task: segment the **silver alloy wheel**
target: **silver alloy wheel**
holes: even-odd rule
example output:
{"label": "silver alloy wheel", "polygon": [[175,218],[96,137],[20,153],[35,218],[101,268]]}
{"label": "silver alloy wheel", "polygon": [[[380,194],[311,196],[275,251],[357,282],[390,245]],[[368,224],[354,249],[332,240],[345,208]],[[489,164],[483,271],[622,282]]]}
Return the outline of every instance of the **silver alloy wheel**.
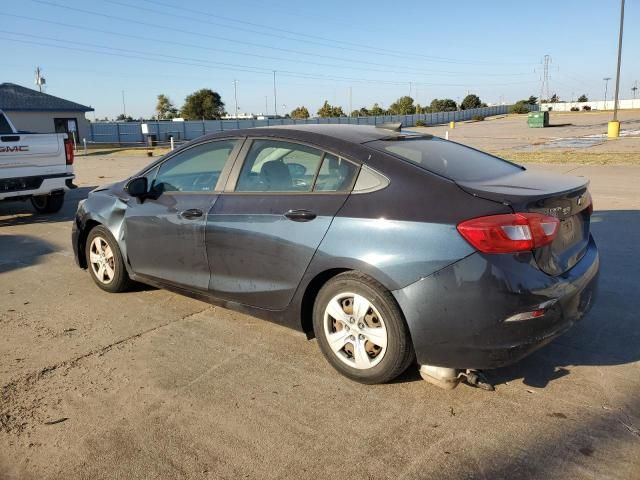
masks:
{"label": "silver alloy wheel", "polygon": [[97,235],[92,241],[90,247],[89,258],[92,270],[99,282],[107,285],[113,281],[115,274],[115,259],[111,248],[105,239]]}
{"label": "silver alloy wheel", "polygon": [[326,306],[324,316],[324,332],[330,348],[341,361],[350,366],[357,369],[369,369],[379,364],[386,352],[388,337],[387,330],[383,318],[373,304],[361,295],[347,292],[336,295]]}

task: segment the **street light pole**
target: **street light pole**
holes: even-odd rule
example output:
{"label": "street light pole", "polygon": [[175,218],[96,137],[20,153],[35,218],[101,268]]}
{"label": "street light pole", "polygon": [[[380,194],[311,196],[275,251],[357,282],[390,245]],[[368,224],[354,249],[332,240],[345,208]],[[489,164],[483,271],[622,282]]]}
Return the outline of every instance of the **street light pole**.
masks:
{"label": "street light pole", "polygon": [[235,78],[233,81],[234,86],[234,90],[235,110],[235,115],[234,115],[237,120],[238,117],[238,109],[237,90],[237,86],[238,82]]}
{"label": "street light pole", "polygon": [[276,82],[276,72],[274,69],[273,74],[273,80],[274,100],[274,112],[276,119],[278,115],[277,112],[277,101]]}
{"label": "street light pole", "polygon": [[606,110],[608,86],[608,81],[612,78],[610,77],[606,77],[602,79],[605,81],[604,104],[604,109]]}
{"label": "street light pole", "polygon": [[617,66],[616,81],[615,94],[614,109],[613,122],[617,121],[618,100],[619,96],[620,73],[621,67],[621,58],[622,44],[623,34],[624,16],[624,12],[625,0],[621,0],[620,21],[619,34],[618,49]]}

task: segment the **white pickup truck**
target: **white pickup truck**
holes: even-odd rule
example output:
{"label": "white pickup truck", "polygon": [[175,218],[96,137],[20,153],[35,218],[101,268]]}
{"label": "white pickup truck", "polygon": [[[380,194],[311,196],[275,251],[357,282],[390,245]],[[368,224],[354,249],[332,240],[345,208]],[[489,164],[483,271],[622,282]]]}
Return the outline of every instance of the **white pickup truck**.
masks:
{"label": "white pickup truck", "polygon": [[65,133],[40,134],[18,132],[5,114],[0,109],[0,201],[21,200],[30,199],[33,206],[39,213],[54,213],[60,210],[63,204],[65,192],[76,187],[73,183],[74,176],[73,169],[74,154],[73,145]]}

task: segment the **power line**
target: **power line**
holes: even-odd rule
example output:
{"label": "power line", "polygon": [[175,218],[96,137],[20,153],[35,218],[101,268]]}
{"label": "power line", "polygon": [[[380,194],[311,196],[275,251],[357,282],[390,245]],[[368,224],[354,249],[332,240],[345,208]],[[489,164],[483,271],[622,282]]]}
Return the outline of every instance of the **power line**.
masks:
{"label": "power line", "polygon": [[[221,62],[213,62],[179,56],[153,53],[130,49],[126,49],[89,43],[85,42],[86,46],[97,48],[102,50],[97,50],[89,48],[67,46],[68,42],[54,38],[23,33],[0,30],[0,33],[22,36],[66,44],[64,46],[40,42],[3,37],[4,39],[15,42],[37,44],[59,49],[80,51],[139,59],[164,63],[171,63],[208,68],[217,68],[223,70],[239,71],[262,74],[269,74],[273,71],[267,68]],[[351,77],[319,74],[312,74],[287,70],[278,70],[278,73],[290,77],[299,78],[322,79],[340,81],[395,85],[406,85],[406,81],[377,80]],[[416,82],[417,85],[434,86],[464,86],[464,84],[453,84]],[[489,86],[510,85],[532,83],[528,81],[524,82],[514,82],[485,85]],[[104,50],[114,50],[116,52],[104,51]]]}
{"label": "power line", "polygon": [[[161,25],[148,22],[144,22],[124,17],[120,17],[77,7],[74,7],[74,11],[116,20],[158,28],[165,32],[171,30],[181,33],[192,35],[204,36],[210,38],[254,47],[271,49],[304,55],[311,55],[324,58],[351,62],[354,60],[314,53],[305,52],[297,50],[271,46],[213,35],[170,27],[165,24]],[[425,61],[436,63],[453,63],[474,65],[483,64],[482,62],[461,62],[454,59],[447,59],[436,57],[431,59],[425,56]],[[30,0],[36,3],[67,9],[69,7],[49,0]],[[395,58],[403,54],[399,54],[383,53],[380,49],[366,53],[381,55],[391,56]],[[366,63],[381,66],[385,65],[368,62],[360,61],[360,63]],[[487,62],[483,62],[487,65],[495,65],[495,63]],[[133,8],[144,8],[135,6],[127,5]],[[155,10],[151,10],[155,13],[163,13]],[[285,37],[279,37],[289,40],[292,39]],[[512,65],[515,63],[509,63],[504,66]],[[190,16],[189,20],[194,20]]]}
{"label": "power line", "polygon": [[[0,16],[5,16],[50,24],[70,28],[116,36],[167,44],[187,47],[210,51],[227,53],[252,57],[256,58],[267,59],[298,63],[302,63],[324,67],[345,68],[348,66],[328,63],[323,63],[306,60],[277,57],[252,53],[217,48],[165,39],[118,32],[91,27],[84,26],[20,15],[0,13]],[[395,70],[394,73],[450,76],[457,76],[469,74],[469,72],[461,72],[437,70],[431,70],[428,72],[405,70]],[[495,77],[520,76],[528,76],[528,73],[480,73],[473,72],[474,75],[481,76]],[[385,73],[389,73],[390,66],[381,64],[374,64],[386,67],[383,69],[379,69],[358,67],[359,70]],[[350,64],[348,68],[354,68]],[[350,63],[359,63],[356,61]]]}
{"label": "power line", "polygon": [[[210,13],[205,11],[186,7],[182,5],[178,6],[158,0],[141,0],[155,6],[159,5],[181,11],[187,11],[206,16],[269,30],[264,32],[248,29],[243,29],[214,22],[214,25],[280,38],[291,39],[271,32],[276,31],[301,37],[311,38],[338,45],[342,49],[384,55],[391,55],[395,57],[410,58],[420,58],[438,60],[449,63],[486,64],[497,65],[505,62],[470,62],[453,58],[419,54],[411,52],[388,49],[357,43],[304,33],[297,32],[268,25],[261,24]],[[104,0],[110,3],[146,11],[150,11],[162,15],[183,18],[203,23],[211,23],[200,18],[181,14],[166,13],[159,9],[151,9],[129,4],[118,0]],[[328,44],[301,39],[297,41],[318,45],[336,47]],[[346,44],[358,48],[356,49],[345,47]]]}

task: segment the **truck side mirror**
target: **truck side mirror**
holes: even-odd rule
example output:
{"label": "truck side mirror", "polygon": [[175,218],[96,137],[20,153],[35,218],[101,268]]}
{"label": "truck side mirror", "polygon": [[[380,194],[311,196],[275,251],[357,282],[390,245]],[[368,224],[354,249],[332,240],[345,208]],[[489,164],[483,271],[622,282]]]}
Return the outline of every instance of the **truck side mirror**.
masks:
{"label": "truck side mirror", "polygon": [[137,177],[132,179],[126,184],[125,189],[126,192],[133,197],[139,198],[143,198],[148,192],[148,182],[146,177]]}

